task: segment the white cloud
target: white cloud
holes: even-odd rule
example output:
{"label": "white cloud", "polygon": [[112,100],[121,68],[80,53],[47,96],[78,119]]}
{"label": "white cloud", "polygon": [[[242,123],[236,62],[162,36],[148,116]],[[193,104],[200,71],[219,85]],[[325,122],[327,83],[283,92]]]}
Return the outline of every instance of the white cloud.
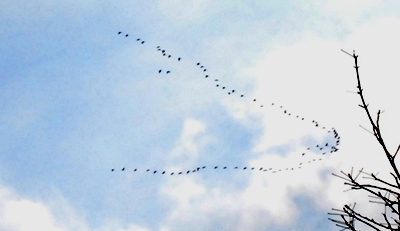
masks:
{"label": "white cloud", "polygon": [[[50,231],[87,231],[91,230],[86,223],[81,214],[78,214],[67,202],[61,195],[57,195],[44,201],[31,200],[31,199],[20,196],[13,190],[2,185],[0,185],[0,230],[15,231],[29,231],[33,230]],[[122,231],[146,231],[148,229],[132,224],[123,224],[119,221],[107,221],[96,231],[109,231],[113,230]]]}

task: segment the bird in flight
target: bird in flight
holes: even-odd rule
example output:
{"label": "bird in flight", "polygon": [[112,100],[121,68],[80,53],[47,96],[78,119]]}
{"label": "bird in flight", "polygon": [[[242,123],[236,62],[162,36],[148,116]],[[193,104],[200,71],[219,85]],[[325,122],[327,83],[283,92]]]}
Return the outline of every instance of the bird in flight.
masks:
{"label": "bird in flight", "polygon": [[160,68],[159,72],[160,74],[162,70]]}
{"label": "bird in flight", "polygon": [[118,34],[121,34],[123,32],[118,32]]}
{"label": "bird in flight", "polygon": [[126,37],[128,37],[128,34],[126,34]]}
{"label": "bird in flight", "polygon": [[144,44],[145,42],[146,41],[142,41],[141,44]]}
{"label": "bird in flight", "polygon": [[166,72],[167,74],[171,72],[169,71]]}
{"label": "bird in flight", "polygon": [[125,170],[125,166],[124,169],[123,167],[121,171],[124,171]]}
{"label": "bird in flight", "polygon": [[115,169],[111,169],[112,173],[114,170]]}
{"label": "bird in flight", "polygon": [[179,57],[178,60],[179,61],[182,59]]}

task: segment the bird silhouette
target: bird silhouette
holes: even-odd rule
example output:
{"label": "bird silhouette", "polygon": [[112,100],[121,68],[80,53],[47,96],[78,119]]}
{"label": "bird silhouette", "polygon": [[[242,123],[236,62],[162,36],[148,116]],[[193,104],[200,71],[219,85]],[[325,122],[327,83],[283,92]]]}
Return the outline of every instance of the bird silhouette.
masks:
{"label": "bird silhouette", "polygon": [[254,170],[256,168],[252,167],[251,170]]}
{"label": "bird silhouette", "polygon": [[228,92],[228,96],[229,95],[232,93]]}
{"label": "bird silhouette", "polygon": [[135,173],[137,170],[138,169],[134,169]]}
{"label": "bird silhouette", "polygon": [[241,95],[241,97],[244,97],[244,95]]}
{"label": "bird silhouette", "polygon": [[235,168],[234,166],[234,169],[238,169],[237,165]]}
{"label": "bird silhouette", "polygon": [[140,37],[139,39],[138,37],[136,41],[140,41]]}
{"label": "bird silhouette", "polygon": [[207,70],[208,69],[204,69],[203,72],[206,72]]}
{"label": "bird silhouette", "polygon": [[146,41],[142,41],[141,44],[144,44],[145,42]]}
{"label": "bird silhouette", "polygon": [[206,167],[207,166],[203,166],[202,169],[205,169]]}
{"label": "bird silhouette", "polygon": [[124,171],[125,170],[125,166],[124,169],[123,167],[121,171]]}
{"label": "bird silhouette", "polygon": [[263,168],[258,169],[261,171]]}
{"label": "bird silhouette", "polygon": [[153,174],[154,174],[158,171],[154,171]]}
{"label": "bird silhouette", "polygon": [[128,34],[126,34],[126,37],[128,37]]}
{"label": "bird silhouette", "polygon": [[166,53],[163,53],[163,56],[166,56]]}
{"label": "bird silhouette", "polygon": [[167,74],[171,72],[169,71],[166,72]]}
{"label": "bird silhouette", "polygon": [[118,32],[118,34],[121,34],[123,32]]}
{"label": "bird silhouette", "polygon": [[208,78],[208,75],[206,75],[205,78]]}
{"label": "bird silhouette", "polygon": [[246,170],[247,168],[248,167],[244,167],[243,170]]}
{"label": "bird silhouette", "polygon": [[115,169],[111,169],[112,173],[114,170]]}
{"label": "bird silhouette", "polygon": [[217,87],[219,87],[218,83],[216,86]]}
{"label": "bird silhouette", "polygon": [[175,173],[173,172],[170,174],[173,175]]}
{"label": "bird silhouette", "polygon": [[179,172],[178,175],[182,174],[182,172]]}
{"label": "bird silhouette", "polygon": [[200,169],[200,167],[197,167],[197,171],[201,170]]}
{"label": "bird silhouette", "polygon": [[252,100],[255,102],[256,100],[257,99]]}
{"label": "bird silhouette", "polygon": [[203,68],[203,66],[200,66],[200,68]]}
{"label": "bird silhouette", "polygon": [[165,53],[165,50],[162,50],[162,53]]}
{"label": "bird silhouette", "polygon": [[200,65],[200,63],[197,63],[197,65]]}
{"label": "bird silhouette", "polygon": [[163,71],[160,69],[159,72],[160,73]]}
{"label": "bird silhouette", "polygon": [[151,170],[149,169],[147,169],[147,172]]}
{"label": "bird silhouette", "polygon": [[196,170],[191,171],[194,172],[196,172]]}
{"label": "bird silhouette", "polygon": [[225,89],[225,87],[222,87],[222,89]]}
{"label": "bird silhouette", "polygon": [[157,48],[160,48],[160,46],[157,46]]}
{"label": "bird silhouette", "polygon": [[171,55],[169,55],[168,58],[171,58]]}
{"label": "bird silhouette", "polygon": [[187,171],[187,174],[191,173],[190,172],[190,171],[191,170]]}
{"label": "bird silhouette", "polygon": [[232,93],[236,92],[234,91],[236,90],[232,90]]}
{"label": "bird silhouette", "polygon": [[225,169],[227,169],[227,167],[222,168]]}
{"label": "bird silhouette", "polygon": [[217,79],[215,79],[215,81],[220,81]]}
{"label": "bird silhouette", "polygon": [[165,171],[163,171],[162,174],[165,174]]}
{"label": "bird silhouette", "polygon": [[178,60],[179,61],[182,59],[179,57]]}
{"label": "bird silhouette", "polygon": [[214,169],[217,169],[218,167],[219,166],[215,166]]}

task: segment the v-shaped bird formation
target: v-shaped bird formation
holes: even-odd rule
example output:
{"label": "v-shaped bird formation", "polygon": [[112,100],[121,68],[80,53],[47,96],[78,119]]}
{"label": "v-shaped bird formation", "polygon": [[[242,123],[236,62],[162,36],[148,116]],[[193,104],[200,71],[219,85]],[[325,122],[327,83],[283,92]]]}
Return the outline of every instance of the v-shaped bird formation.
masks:
{"label": "v-shaped bird formation", "polygon": [[[214,78],[213,82],[217,82],[216,87],[226,91],[229,96],[236,96],[254,104],[255,102],[261,109],[265,106],[270,106],[282,111],[283,115],[287,116],[291,116],[299,120],[299,122],[309,122],[313,127],[324,130],[328,133],[331,134],[335,141],[334,143],[317,144],[311,147],[307,147],[307,151],[298,154],[307,159],[307,152],[312,152],[324,155],[339,151],[338,147],[340,143],[340,137],[337,131],[333,128],[329,129],[325,126],[321,126],[320,123],[312,119],[308,119],[297,114],[295,114],[286,109],[281,106],[278,107],[274,102],[267,103],[262,103],[261,100],[253,99],[248,99],[244,93],[238,93],[236,88],[225,86],[219,78]],[[227,171],[231,170],[254,171],[266,173],[278,173],[284,171],[290,171],[300,169],[306,165],[322,160],[322,158],[312,158],[300,162],[295,166],[275,169],[270,166],[246,167],[248,166],[218,166],[220,165],[210,166],[195,167],[192,169],[188,169],[180,171],[173,171],[154,169],[146,169],[130,167],[129,168],[125,167],[119,168],[120,171],[147,172],[153,175],[169,175],[171,176],[191,174],[208,170],[209,169],[216,171]],[[162,56],[170,59],[175,57],[160,46],[156,46],[156,50],[160,52]],[[208,72],[204,64],[197,62],[192,65],[198,66],[203,73]],[[158,71],[159,75],[164,72],[170,74],[170,70],[163,71],[161,68]],[[182,57],[176,55],[176,62],[182,61]],[[141,42],[142,45],[146,42],[137,37],[136,41]],[[203,76],[206,79],[211,78],[210,73]],[[114,172],[118,169],[113,168],[110,172]],[[118,32],[119,36],[123,32]],[[127,33],[124,37],[128,37]]]}

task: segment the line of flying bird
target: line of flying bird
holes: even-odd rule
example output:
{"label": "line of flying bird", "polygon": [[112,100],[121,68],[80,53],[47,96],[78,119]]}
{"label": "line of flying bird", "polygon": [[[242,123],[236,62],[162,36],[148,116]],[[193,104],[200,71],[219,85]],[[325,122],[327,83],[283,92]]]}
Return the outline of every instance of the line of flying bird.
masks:
{"label": "line of flying bird", "polygon": [[[301,169],[303,165],[303,163],[299,163],[300,166],[296,167],[284,168],[274,170],[273,168],[255,167],[238,167],[240,166],[231,167],[223,166],[225,167],[215,166],[211,169],[215,170],[220,169],[226,170],[230,169],[241,170],[239,169],[246,170],[257,170],[262,172],[266,172],[268,171],[274,173],[280,172],[283,171]],[[157,173],[164,175],[164,174],[168,175],[179,175],[193,173],[206,169],[206,165],[202,167],[198,167],[194,169],[183,171],[169,171],[171,172],[155,170],[147,169],[145,172],[156,174]],[[307,163],[311,163],[316,161],[320,161],[323,159],[321,158],[317,159],[314,159],[307,162]],[[139,172],[139,168],[134,168],[133,172]],[[128,170],[124,167],[120,170],[123,171]],[[111,169],[111,172],[117,171],[115,169]]]}
{"label": "line of flying bird", "polygon": [[[330,153],[336,152],[339,150],[337,147],[340,143],[340,137],[334,127],[332,130],[328,130],[327,133],[333,133],[333,135],[336,140],[336,144],[331,146],[330,147]],[[166,50],[161,48],[160,46],[157,46],[156,49],[161,52],[162,55],[168,58],[172,58],[172,55],[166,53]],[[322,126],[315,120],[310,120],[314,125],[314,126],[322,129],[326,129],[326,127]],[[284,109],[283,106],[279,106],[279,109],[282,109],[282,112],[289,116],[293,115],[289,111]],[[199,61],[195,65],[201,68],[202,72],[206,72],[207,70]],[[315,145],[320,150],[322,150],[330,145],[327,142],[325,145]],[[218,82],[215,87],[220,87],[220,82],[217,77],[213,82]],[[228,95],[232,95],[236,92],[234,88],[228,92]],[[205,168],[207,166],[203,166],[202,168],[198,167],[197,169],[191,171],[195,172]],[[295,117],[304,121],[306,118],[296,115]],[[146,42],[137,37],[136,41],[141,41],[141,45]],[[226,86],[222,86],[221,88],[224,90],[228,88]],[[260,168],[260,171],[267,171],[267,169]],[[181,62],[182,57],[178,57],[177,60]],[[244,94],[237,94],[242,98],[244,97]],[[210,77],[208,74],[204,76],[206,79]],[[159,171],[155,170],[152,174],[156,174]],[[162,73],[162,69],[159,69],[158,73]],[[257,99],[253,99],[252,101],[257,103]],[[275,106],[275,104],[271,102],[270,106]],[[302,156],[304,156],[307,154],[303,151]],[[167,74],[171,73],[169,70],[165,72]],[[120,170],[125,172],[125,167]],[[186,170],[186,175],[191,172]],[[264,104],[260,104],[260,107],[264,107]],[[183,172],[179,172],[178,175],[185,173]],[[129,37],[129,34],[126,34],[125,37]],[[324,155],[328,152],[323,152],[322,155]],[[218,166],[215,166],[214,169],[218,169]],[[243,170],[247,170],[247,167],[244,167]],[[310,146],[306,149],[310,151]],[[164,170],[162,173],[163,174],[167,173]],[[174,176],[174,171],[170,174]],[[118,34],[122,34],[121,30]],[[147,172],[151,171],[147,168]],[[227,167],[222,168],[227,170]],[[110,170],[113,172],[115,169]],[[236,166],[235,169],[239,169]],[[252,167],[251,170],[255,170]],[[137,169],[133,170],[137,172]],[[310,163],[311,161],[307,162]]]}

